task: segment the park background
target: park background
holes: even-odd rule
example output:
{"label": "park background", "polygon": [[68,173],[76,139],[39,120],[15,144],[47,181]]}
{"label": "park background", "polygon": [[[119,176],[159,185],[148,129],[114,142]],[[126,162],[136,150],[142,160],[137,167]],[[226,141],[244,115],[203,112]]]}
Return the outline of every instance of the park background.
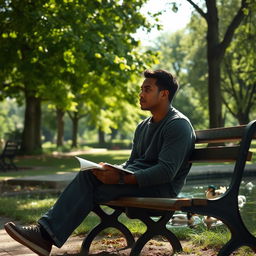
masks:
{"label": "park background", "polygon": [[[199,0],[197,5],[191,1],[164,1],[159,4],[154,1],[134,1],[49,1],[26,2],[3,1],[1,5],[0,70],[1,83],[0,88],[0,117],[1,121],[0,138],[5,140],[10,139],[20,140],[22,152],[26,154],[40,153],[44,144],[54,144],[60,147],[75,147],[97,143],[102,147],[106,143],[121,142],[126,145],[132,138],[135,127],[148,113],[140,112],[138,104],[138,96],[143,70],[161,68],[172,72],[177,78],[180,84],[180,91],[173,105],[189,116],[196,129],[243,124],[255,118],[256,99],[255,88],[255,1],[213,1],[216,5]],[[207,11],[211,14],[211,19],[204,15]]]}
{"label": "park background", "polygon": [[[131,0],[103,0],[87,1],[69,0],[57,1],[53,0],[27,1],[2,0],[0,4],[0,119],[0,137],[3,147],[7,140],[14,140],[21,143],[21,149],[16,160],[19,172],[11,171],[0,173],[1,180],[29,175],[56,174],[71,171],[78,171],[78,164],[71,154],[82,154],[90,160],[98,162],[122,163],[128,158],[135,126],[150,113],[139,110],[138,95],[143,78],[142,74],[145,69],[166,69],[176,76],[181,87],[173,105],[190,118],[195,129],[203,129],[244,124],[256,118],[256,54],[256,1],[234,0],[223,1],[207,0],[196,1],[186,0],[177,1]],[[55,201],[56,196],[41,200],[30,198],[1,197],[0,215],[9,216],[24,222],[33,222]],[[223,242],[223,229],[210,233],[200,228],[197,238],[191,230],[181,231],[179,237],[185,237],[192,232],[198,244],[205,242],[204,246],[220,246]],[[91,227],[84,224],[76,233],[87,232]],[[138,233],[142,228],[133,223],[128,224]],[[20,193],[24,188],[17,186],[11,189]],[[28,190],[35,190],[29,186]],[[90,225],[96,222],[91,220]]]}

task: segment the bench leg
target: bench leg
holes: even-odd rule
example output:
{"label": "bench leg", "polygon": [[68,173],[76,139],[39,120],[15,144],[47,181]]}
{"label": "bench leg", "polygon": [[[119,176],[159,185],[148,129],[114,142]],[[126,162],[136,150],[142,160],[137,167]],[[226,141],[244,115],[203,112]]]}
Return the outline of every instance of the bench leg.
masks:
{"label": "bench leg", "polygon": [[256,254],[256,240],[254,237],[254,243],[252,240],[251,243],[248,243],[248,238],[246,243],[245,243],[238,238],[237,239],[231,238],[231,240],[224,245],[221,249],[218,254],[218,256],[225,256],[229,255],[235,251],[237,249],[243,246],[247,246],[250,247]]}
{"label": "bench leg", "polygon": [[12,161],[14,160],[10,160],[10,166],[11,168],[9,169],[15,169],[13,170],[18,171],[18,169],[14,162]]}
{"label": "bench leg", "polygon": [[4,171],[5,172],[7,170],[5,164],[3,160],[0,160],[0,170]]}
{"label": "bench leg", "polygon": [[123,211],[123,209],[115,209],[113,213],[111,214],[107,214],[100,206],[96,206],[93,211],[94,212],[99,216],[101,220],[100,224],[99,224],[95,227],[93,229],[87,236],[83,241],[81,248],[80,255],[81,256],[86,256],[88,255],[91,244],[94,239],[99,233],[105,229],[110,227],[115,228],[121,232],[124,236],[126,240],[127,244],[127,248],[132,247],[135,242],[134,238],[132,234],[127,227],[118,221],[118,218]]}
{"label": "bench leg", "polygon": [[251,248],[256,252],[256,237],[252,235],[245,225],[241,217],[240,212],[236,200],[233,195],[228,194],[228,195],[219,199],[215,200],[209,200],[207,206],[200,207],[200,206],[185,207],[181,210],[188,212],[191,212],[203,215],[212,216],[220,220],[227,226],[231,233],[231,237],[230,241],[225,244],[219,251],[218,256],[225,256],[229,255],[237,249],[243,246],[247,246]]}
{"label": "bench leg", "polygon": [[226,224],[231,232],[231,238],[221,249],[218,254],[218,256],[224,256],[229,255],[237,249],[243,246],[247,246],[251,248],[255,253],[256,251],[256,239],[248,230],[244,225],[242,221],[243,220],[239,221],[240,217],[241,216],[237,217],[237,220],[236,224],[231,226],[230,224],[226,222]]}
{"label": "bench leg", "polygon": [[166,227],[167,222],[169,221],[173,214],[173,212],[165,212],[163,213],[158,221],[155,221],[150,218],[151,214],[146,212],[145,210],[140,210],[131,208],[127,208],[127,216],[130,218],[135,218],[140,220],[146,225],[147,229],[145,233],[139,237],[132,248],[130,256],[138,256],[145,245],[149,240],[156,236],[161,236],[167,238],[173,249],[173,252],[177,252],[182,251],[182,247],[177,237],[169,230]]}

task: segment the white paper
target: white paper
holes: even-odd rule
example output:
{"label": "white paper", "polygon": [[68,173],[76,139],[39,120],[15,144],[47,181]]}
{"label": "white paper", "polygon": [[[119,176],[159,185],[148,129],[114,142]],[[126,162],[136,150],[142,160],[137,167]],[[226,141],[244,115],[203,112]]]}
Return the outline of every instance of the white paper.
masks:
{"label": "white paper", "polygon": [[98,164],[84,159],[79,157],[75,156],[79,161],[80,163],[80,167],[81,171],[88,170],[96,168],[98,169],[102,169],[102,166]]}
{"label": "white paper", "polygon": [[[104,168],[100,165],[94,162],[84,159],[80,157],[75,156],[78,160],[80,163],[80,167],[81,171],[89,170],[97,168],[98,169],[102,169]],[[134,172],[127,169],[122,168],[121,166],[109,164],[110,163],[103,163],[106,165],[117,169],[124,172],[131,174],[135,173]]]}

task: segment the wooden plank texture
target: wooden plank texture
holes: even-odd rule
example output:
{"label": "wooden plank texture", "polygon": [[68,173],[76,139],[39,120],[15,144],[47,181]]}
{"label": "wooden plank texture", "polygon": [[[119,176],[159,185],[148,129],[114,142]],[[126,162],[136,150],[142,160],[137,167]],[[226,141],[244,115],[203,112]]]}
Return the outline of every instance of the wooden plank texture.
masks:
{"label": "wooden plank texture", "polygon": [[[231,147],[219,147],[199,148],[194,150],[190,158],[189,162],[232,162],[236,161],[239,153],[239,146],[235,146]],[[248,152],[247,159],[247,161],[250,161],[252,157],[252,152]]]}
{"label": "wooden plank texture", "polygon": [[124,197],[116,200],[110,201],[105,204],[111,206],[126,207],[145,208],[145,209],[166,210],[170,211],[175,210],[179,210],[182,208],[180,207],[185,207],[192,206],[192,199],[190,198],[152,198],[132,197]]}
{"label": "wooden plank texture", "polygon": [[196,143],[217,143],[226,142],[237,141],[241,140],[242,137],[244,133],[245,129],[246,126],[243,125],[241,126],[232,127],[216,128],[205,130],[200,130],[196,131]]}
{"label": "wooden plank texture", "polygon": [[112,206],[138,208],[152,209],[156,210],[171,211],[182,210],[183,207],[200,206],[208,205],[207,204],[208,200],[207,199],[199,198],[158,198],[136,197],[124,197],[116,200],[110,201],[105,204],[105,205]]}

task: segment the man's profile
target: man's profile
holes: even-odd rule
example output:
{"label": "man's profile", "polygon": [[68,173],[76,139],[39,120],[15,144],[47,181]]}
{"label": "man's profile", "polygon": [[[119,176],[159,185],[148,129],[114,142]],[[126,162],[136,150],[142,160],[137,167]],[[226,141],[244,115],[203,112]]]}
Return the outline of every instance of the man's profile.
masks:
{"label": "man's profile", "polygon": [[124,174],[107,165],[102,164],[104,169],[94,169],[91,171],[80,171],[74,179],[67,187],[60,196],[52,208],[48,211],[38,220],[37,224],[30,226],[18,226],[11,222],[5,224],[5,228],[8,234],[14,239],[26,246],[39,255],[45,256],[49,255],[53,244],[60,248],[72,233],[92,210],[96,204],[106,202],[123,196],[160,197],[176,197],[184,184],[185,180],[190,168],[190,165],[187,160],[194,146],[195,134],[189,119],[172,106],[172,101],[179,87],[177,81],[169,72],[162,70],[151,71],[147,70],[143,73],[145,78],[139,96],[141,109],[146,110],[151,112],[151,116],[142,121],[135,130],[132,150],[129,159],[123,164],[123,168],[134,171],[134,174]]}

